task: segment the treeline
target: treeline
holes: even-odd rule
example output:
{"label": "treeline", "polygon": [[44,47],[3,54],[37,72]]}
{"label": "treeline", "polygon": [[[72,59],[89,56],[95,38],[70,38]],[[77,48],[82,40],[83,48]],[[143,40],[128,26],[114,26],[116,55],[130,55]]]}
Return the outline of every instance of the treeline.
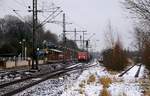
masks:
{"label": "treeline", "polygon": [[105,41],[104,41],[107,46],[106,47],[102,52],[101,54],[103,58],[103,61],[102,62],[105,67],[109,70],[114,71],[119,71],[123,70],[127,66],[129,62],[128,63],[128,58],[129,58],[126,50],[124,50],[122,43],[120,39],[120,37],[118,34],[117,38],[116,40],[114,33],[115,33],[115,32],[112,27],[111,23],[109,22],[106,28],[107,30],[105,32]]}
{"label": "treeline", "polygon": [[[27,51],[27,55],[30,56],[32,52],[32,43],[33,45],[32,38],[33,38],[32,31],[32,21],[30,17],[24,22],[20,20],[20,19],[15,16],[8,15],[3,18],[0,19],[0,54],[5,54],[9,53],[20,54],[22,50],[22,43],[23,45],[24,43],[28,50]],[[50,42],[51,42],[56,45],[61,45],[62,43],[62,41],[58,41],[58,36],[50,31],[51,30],[45,30],[44,27],[38,27],[36,31],[37,42],[38,48],[43,48],[43,41]],[[67,38],[68,45],[66,46],[70,47],[74,47],[77,48],[77,46],[72,40],[68,40]],[[69,43],[70,42],[72,43]]]}
{"label": "treeline", "polygon": [[137,59],[138,63],[140,63],[145,64],[148,69],[150,70],[150,23],[149,25],[150,21],[150,1],[148,0],[124,0],[123,4],[127,10],[131,13],[134,18],[135,22],[134,35],[135,39],[134,44],[135,42],[135,47],[138,51],[138,56],[137,54],[138,61]]}
{"label": "treeline", "polygon": [[[103,55],[104,63],[105,63],[104,65],[114,70],[120,70],[124,68],[127,64],[126,61],[128,61],[127,58],[134,60],[134,64],[142,63],[143,64],[150,70],[150,1],[148,0],[126,0],[122,1],[122,3],[125,9],[127,9],[131,15],[132,20],[133,18],[134,26],[134,40],[132,46],[135,50],[136,51],[130,52],[127,53],[131,56],[126,55],[127,52],[121,47],[116,47],[121,45],[116,42],[114,42],[114,38],[111,33],[112,32],[114,32],[114,30],[111,30],[111,26],[108,26],[107,29],[109,29],[107,34],[106,35],[108,45],[112,45],[106,50],[104,50]],[[108,35],[110,36],[107,37],[107,35]]]}
{"label": "treeline", "polygon": [[102,53],[103,59],[103,63],[105,67],[109,70],[116,71],[120,71],[124,69],[128,64],[129,63],[128,60],[127,52],[124,50],[123,49],[120,44],[121,43],[116,42],[114,46],[114,47],[107,49],[105,49]]}

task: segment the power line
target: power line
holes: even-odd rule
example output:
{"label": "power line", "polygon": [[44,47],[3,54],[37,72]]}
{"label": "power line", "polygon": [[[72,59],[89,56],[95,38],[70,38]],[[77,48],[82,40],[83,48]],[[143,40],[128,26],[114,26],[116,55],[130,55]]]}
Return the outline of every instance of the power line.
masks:
{"label": "power line", "polygon": [[22,21],[24,22],[24,18],[17,12],[19,10],[13,10],[14,14],[15,12],[16,14],[21,20]]}
{"label": "power line", "polygon": [[44,21],[46,22],[41,25],[41,26],[45,25],[47,23],[56,17],[61,13],[64,11],[61,10],[60,12],[55,15],[50,19],[49,20],[49,21]]}
{"label": "power line", "polygon": [[46,16],[48,17],[40,24],[42,25],[53,15],[61,8],[59,6],[55,11],[51,12],[53,13],[48,15],[50,16]]}

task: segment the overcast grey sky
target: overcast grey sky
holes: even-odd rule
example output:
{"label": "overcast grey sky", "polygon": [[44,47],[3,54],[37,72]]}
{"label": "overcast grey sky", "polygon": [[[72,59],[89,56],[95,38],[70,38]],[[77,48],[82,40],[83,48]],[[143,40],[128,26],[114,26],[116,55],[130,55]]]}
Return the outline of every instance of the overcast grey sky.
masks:
{"label": "overcast grey sky", "polygon": [[[47,6],[53,1],[56,5],[61,7],[66,14],[67,16],[67,22],[71,22],[76,23],[71,27],[67,27],[68,30],[74,30],[70,28],[78,27],[77,28],[77,30],[81,30],[84,29],[88,31],[89,35],[86,36],[86,38],[90,37],[93,33],[96,33],[96,35],[91,38],[92,40],[92,45],[95,46],[94,49],[99,50],[103,49],[105,47],[104,38],[104,32],[108,21],[112,21],[111,22],[114,28],[120,35],[123,40],[122,40],[125,45],[124,47],[130,47],[132,35],[130,32],[132,31],[132,23],[130,20],[132,19],[127,19],[127,12],[125,12],[125,9],[123,9],[121,4],[119,3],[123,0],[48,0],[38,0],[39,2],[39,6],[43,6],[41,5],[44,4]],[[23,16],[32,14],[24,11],[25,10],[27,10],[27,6],[30,5],[32,0],[0,0],[1,1],[0,3],[1,9],[0,7],[1,17],[2,17],[7,14],[11,14],[9,13],[16,15],[13,11],[12,13],[12,9],[17,9],[22,11],[17,12]],[[47,28],[51,30],[57,34],[61,34],[62,32],[62,27],[58,25],[47,24],[46,27]],[[68,35],[68,39],[69,37],[73,38],[73,35],[69,34],[71,35]],[[62,19],[61,17],[63,16],[59,16],[58,19],[60,20]],[[43,3],[43,1],[47,2],[48,3]],[[39,18],[42,18],[42,16],[40,17],[39,15]],[[96,40],[100,40],[98,41],[96,43]]]}

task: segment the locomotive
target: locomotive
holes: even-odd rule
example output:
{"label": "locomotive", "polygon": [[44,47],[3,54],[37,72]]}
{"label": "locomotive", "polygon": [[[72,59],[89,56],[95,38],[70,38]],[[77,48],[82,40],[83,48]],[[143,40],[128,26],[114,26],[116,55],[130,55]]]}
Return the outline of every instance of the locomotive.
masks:
{"label": "locomotive", "polygon": [[91,57],[89,53],[85,51],[78,51],[77,50],[76,55],[73,59],[72,53],[71,55],[72,51],[70,50],[68,50],[65,52],[57,50],[51,50],[47,53],[46,58],[47,56],[47,62],[51,63],[50,62],[52,63],[53,61],[53,63],[58,62],[63,62],[64,58],[66,60],[64,61],[68,61],[77,60],[79,62],[89,62]]}
{"label": "locomotive", "polygon": [[53,44],[49,43],[48,43],[46,48],[44,49],[43,50],[45,54],[44,56],[47,63],[53,63],[60,62],[64,62],[64,60],[66,61],[70,61],[74,60],[80,62],[87,62],[89,61],[91,56],[90,56],[89,52],[81,50],[76,50],[69,48],[65,48],[61,46],[57,46]]}
{"label": "locomotive", "polygon": [[90,56],[89,52],[84,51],[80,51],[78,52],[77,53],[77,60],[80,62],[89,62],[90,60]]}

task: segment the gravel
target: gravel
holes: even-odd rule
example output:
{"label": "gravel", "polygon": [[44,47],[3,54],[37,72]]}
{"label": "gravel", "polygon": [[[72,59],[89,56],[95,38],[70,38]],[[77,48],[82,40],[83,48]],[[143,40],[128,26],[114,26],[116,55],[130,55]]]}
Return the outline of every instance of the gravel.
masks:
{"label": "gravel", "polygon": [[40,65],[39,67],[40,71],[34,72],[29,71],[29,70],[26,66],[25,69],[16,69],[18,68],[14,69],[6,70],[5,72],[5,70],[1,73],[0,74],[0,84],[2,84],[12,81],[19,79],[28,77],[32,75],[35,75],[47,72],[51,72],[55,70],[57,70],[64,67],[64,65],[58,64],[47,64],[43,65]]}
{"label": "gravel", "polygon": [[[39,87],[34,87],[36,88],[32,87],[37,91],[32,90],[28,91],[22,94],[24,95],[23,96],[34,96],[29,94],[36,94],[35,96],[39,94],[40,94],[39,96],[41,96],[41,95],[42,92],[42,96],[46,93],[43,91],[46,89],[47,89],[46,94],[48,91],[48,94],[62,94],[62,93],[65,88],[63,85],[67,84],[71,80],[75,80],[80,72],[76,70],[74,71],[73,71],[69,73],[63,74],[62,77],[48,80],[41,84],[40,82]],[[47,72],[52,72],[52,71],[60,69],[64,67],[64,65],[57,64],[53,65],[55,64],[51,65],[44,65],[40,66],[40,71],[35,72],[35,73],[28,71],[27,71],[24,69],[23,71],[21,70],[5,72],[1,74],[0,75],[1,77],[3,74],[3,78],[0,78],[0,84],[2,84],[13,81],[17,79],[19,79],[33,75],[35,75]],[[23,82],[18,83],[13,85],[7,86],[3,88],[0,89],[0,95],[2,95],[15,89],[17,89],[21,87],[29,84],[37,80],[42,79],[40,78],[33,78],[28,80],[27,80]],[[22,96],[21,94],[17,96]],[[49,96],[54,96],[52,95],[51,95]],[[55,93],[54,91],[55,89]],[[75,75],[72,75],[73,74]],[[39,91],[40,90],[42,91]]]}
{"label": "gravel", "polygon": [[15,95],[13,96],[59,96],[66,90],[72,86],[73,82],[75,82],[76,79],[80,76],[81,72],[80,70],[75,70],[64,74],[61,76],[51,79],[45,81],[40,83],[39,84],[27,89],[22,92]]}

